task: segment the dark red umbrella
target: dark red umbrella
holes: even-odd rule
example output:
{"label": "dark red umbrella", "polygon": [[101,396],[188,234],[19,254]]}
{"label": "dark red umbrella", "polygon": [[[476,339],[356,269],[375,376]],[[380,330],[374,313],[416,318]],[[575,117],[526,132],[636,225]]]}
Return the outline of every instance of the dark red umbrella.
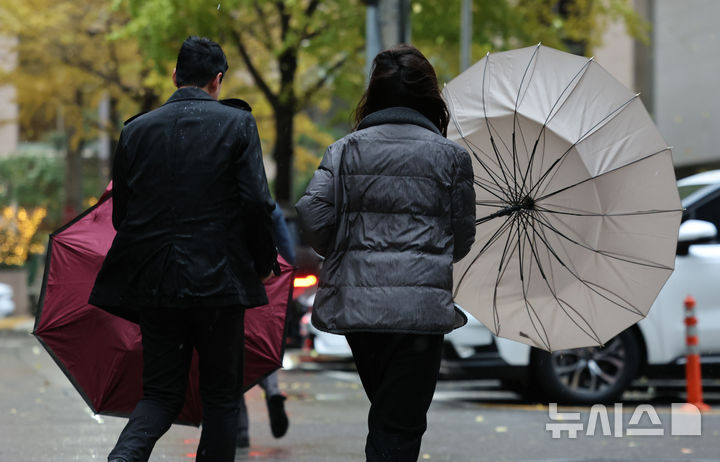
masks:
{"label": "dark red umbrella", "polygon": [[[42,291],[33,333],[50,354],[95,413],[107,415],[128,416],[142,396],[142,351],[140,330],[138,325],[87,303],[94,281],[115,234],[112,224],[112,199],[109,188],[97,204],[50,235]],[[265,286],[270,301],[268,305],[247,310],[245,317],[245,359],[244,384],[246,389],[281,366],[284,349],[284,333],[288,302],[291,296],[294,268],[279,257],[281,274],[271,279]],[[184,408],[178,419],[179,423],[199,425],[203,416],[199,394],[197,358],[194,354]]]}

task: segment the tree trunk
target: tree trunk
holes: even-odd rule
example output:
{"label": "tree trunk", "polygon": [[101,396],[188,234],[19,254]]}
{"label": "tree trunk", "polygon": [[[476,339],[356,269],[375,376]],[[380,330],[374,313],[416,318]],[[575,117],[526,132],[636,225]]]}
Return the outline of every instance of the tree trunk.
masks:
{"label": "tree trunk", "polygon": [[141,98],[139,102],[140,104],[140,112],[148,112],[156,108],[160,105],[160,96],[152,90],[145,88],[147,89],[143,89]]}
{"label": "tree trunk", "polygon": [[[64,221],[68,221],[75,217],[83,208],[83,181],[84,177],[82,152],[85,144],[85,140],[81,139],[77,142],[73,141],[75,131],[80,129],[70,129],[68,130],[63,127],[66,157],[65,174],[65,196]],[[74,102],[80,108],[85,107],[85,96],[79,88],[75,93]]]}
{"label": "tree trunk", "polygon": [[63,219],[66,222],[75,217],[83,209],[83,174],[82,143],[75,149],[71,148],[68,143],[66,154],[65,191],[65,206]]}
{"label": "tree trunk", "polygon": [[275,112],[276,139],[274,148],[273,157],[276,163],[275,192],[275,198],[280,204],[285,206],[290,205],[292,198],[292,169],[294,150],[293,142],[294,128],[294,108],[289,105],[280,105]]}
{"label": "tree trunk", "polygon": [[288,206],[292,199],[292,178],[294,151],[294,116],[297,110],[297,103],[294,85],[294,81],[297,68],[297,49],[287,48],[278,58],[280,74],[280,91],[274,108],[276,125],[276,138],[274,152],[274,159],[276,163],[275,194],[276,199],[281,205]]}

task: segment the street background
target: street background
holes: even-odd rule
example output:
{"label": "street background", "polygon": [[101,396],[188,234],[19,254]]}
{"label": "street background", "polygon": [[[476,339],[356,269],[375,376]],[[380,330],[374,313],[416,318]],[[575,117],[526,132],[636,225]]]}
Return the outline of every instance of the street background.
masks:
{"label": "street background", "polygon": [[[720,3],[716,0],[419,0],[225,0],[214,2],[180,2],[164,0],[0,0],[0,281],[13,289],[14,311],[9,319],[0,315],[0,462],[104,460],[126,420],[122,418],[93,415],[71,384],[30,332],[40,292],[48,235],[95,202],[108,183],[114,145],[126,118],[159,107],[173,91],[170,76],[181,41],[189,35],[205,35],[219,42],[227,53],[231,72],[224,81],[222,97],[240,97],[251,103],[262,141],[266,167],[273,194],[292,224],[294,207],[328,145],[352,130],[351,113],[365,86],[370,62],[376,52],[400,42],[411,42],[430,58],[442,86],[489,52],[542,44],[581,55],[591,56],[621,82],[638,93],[672,151],[677,177],[719,167],[720,95],[716,90],[720,61]],[[718,385],[706,389],[705,401],[714,408],[702,416],[702,437],[670,436],[670,404],[684,400],[682,380],[668,390],[634,390],[625,394],[623,420],[627,424],[636,405],[651,404],[657,409],[666,435],[662,437],[599,436],[553,439],[544,426],[549,423],[548,406],[526,401],[491,379],[441,381],[429,414],[429,425],[421,451],[421,460],[499,462],[720,461],[720,398]],[[261,391],[257,387],[247,394],[251,420],[251,448],[239,452],[236,460],[362,462],[368,404],[358,378],[348,363],[311,362],[301,350],[288,350],[280,381],[291,423],[287,436],[273,440]],[[193,460],[199,430],[176,425],[160,441],[150,460]],[[298,252],[300,271],[314,271],[317,262]],[[560,408],[560,412],[581,412],[586,423],[588,407]]]}
{"label": "street background", "polygon": [[[654,405],[666,436],[602,436],[599,428],[594,436],[584,436],[584,429],[577,439],[553,439],[544,425],[551,422],[546,405],[524,401],[511,392],[501,390],[493,380],[440,381],[428,418],[428,429],[423,441],[420,460],[440,462],[604,462],[627,461],[660,462],[720,462],[720,393],[706,393],[706,400],[714,409],[702,415],[702,436],[670,436],[670,403],[682,400],[682,392],[656,394],[636,391],[626,393],[623,402],[623,425],[626,430],[635,406],[641,403]],[[105,460],[126,420],[122,418],[94,415],[36,339],[27,332],[29,321],[0,329],[0,436],[0,462],[56,462]],[[285,353],[289,368],[280,371],[280,387],[287,396],[286,407],[290,421],[289,432],[281,439],[274,439],[270,433],[267,411],[259,386],[246,393],[250,417],[251,448],[238,450],[236,460],[319,462],[362,462],[368,405],[358,377],[349,364],[303,363],[301,351],[292,350]],[[149,461],[193,461],[200,429],[175,425],[158,443]],[[582,412],[581,422],[587,423],[588,407],[560,407],[559,412]],[[646,417],[637,428],[655,428]],[[610,424],[614,425],[613,406],[608,406]]]}
{"label": "street background", "polygon": [[259,128],[267,172],[274,196],[289,217],[328,145],[352,129],[351,114],[364,89],[371,60],[378,51],[403,41],[416,45],[434,65],[441,87],[488,53],[541,44],[581,55],[591,56],[623,84],[637,92],[672,150],[678,178],[720,165],[714,134],[719,130],[720,93],[715,90],[718,65],[720,3],[714,0],[450,0],[299,0],[278,2],[271,0],[232,0],[213,2],[169,2],[165,0],[104,0],[87,3],[70,0],[0,0],[0,281],[13,287],[17,315],[33,313],[39,295],[47,236],[96,201],[108,183],[113,150],[124,121],[134,115],[160,106],[172,93],[171,75],[180,42],[189,35],[206,35],[222,44],[231,66],[220,97],[239,97],[250,102]]}

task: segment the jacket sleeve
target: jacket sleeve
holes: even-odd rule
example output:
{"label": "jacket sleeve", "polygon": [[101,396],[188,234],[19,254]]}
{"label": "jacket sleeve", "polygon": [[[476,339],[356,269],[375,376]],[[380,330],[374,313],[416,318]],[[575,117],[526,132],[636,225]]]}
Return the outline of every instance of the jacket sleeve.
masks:
{"label": "jacket sleeve", "polygon": [[256,273],[261,277],[267,276],[276,264],[277,252],[273,236],[273,224],[271,214],[275,204],[270,195],[263,163],[261,147],[257,128],[254,118],[248,113],[249,120],[245,124],[245,130],[243,134],[243,148],[235,163],[235,175],[242,199],[242,206],[246,220],[244,238],[253,260]]}
{"label": "jacket sleeve", "polygon": [[286,261],[292,265],[295,265],[296,259],[295,250],[293,246],[293,242],[281,208],[277,203],[272,213],[274,233],[278,252]]}
{"label": "jacket sleeve", "polygon": [[114,155],[112,171],[112,199],[113,203],[112,218],[113,227],[118,230],[122,222],[126,218],[129,190],[127,180],[126,154],[124,146],[123,134],[121,133]]}
{"label": "jacket sleeve", "polygon": [[454,239],[453,261],[457,262],[469,253],[475,237],[475,225],[476,213],[472,166],[469,154],[463,149],[459,149],[456,158],[456,167],[451,196],[451,216]]}
{"label": "jacket sleeve", "polygon": [[336,221],[334,174],[332,163],[334,149],[331,145],[327,150],[320,165],[308,185],[305,192],[296,205],[299,221],[304,238],[320,255],[326,256],[334,234]]}

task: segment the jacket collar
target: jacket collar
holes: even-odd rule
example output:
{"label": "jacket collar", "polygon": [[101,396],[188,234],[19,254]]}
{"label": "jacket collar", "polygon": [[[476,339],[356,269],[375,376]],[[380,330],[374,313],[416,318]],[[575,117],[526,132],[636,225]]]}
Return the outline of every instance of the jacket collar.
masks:
{"label": "jacket collar", "polygon": [[441,134],[437,127],[428,119],[419,112],[411,108],[405,107],[391,107],[374,112],[362,119],[358,126],[357,130],[361,130],[372,126],[384,124],[411,124],[420,126],[436,133]]}
{"label": "jacket collar", "polygon": [[178,101],[189,100],[206,100],[215,101],[208,93],[201,89],[197,87],[184,87],[176,90],[170,97],[165,104],[174,102]]}

